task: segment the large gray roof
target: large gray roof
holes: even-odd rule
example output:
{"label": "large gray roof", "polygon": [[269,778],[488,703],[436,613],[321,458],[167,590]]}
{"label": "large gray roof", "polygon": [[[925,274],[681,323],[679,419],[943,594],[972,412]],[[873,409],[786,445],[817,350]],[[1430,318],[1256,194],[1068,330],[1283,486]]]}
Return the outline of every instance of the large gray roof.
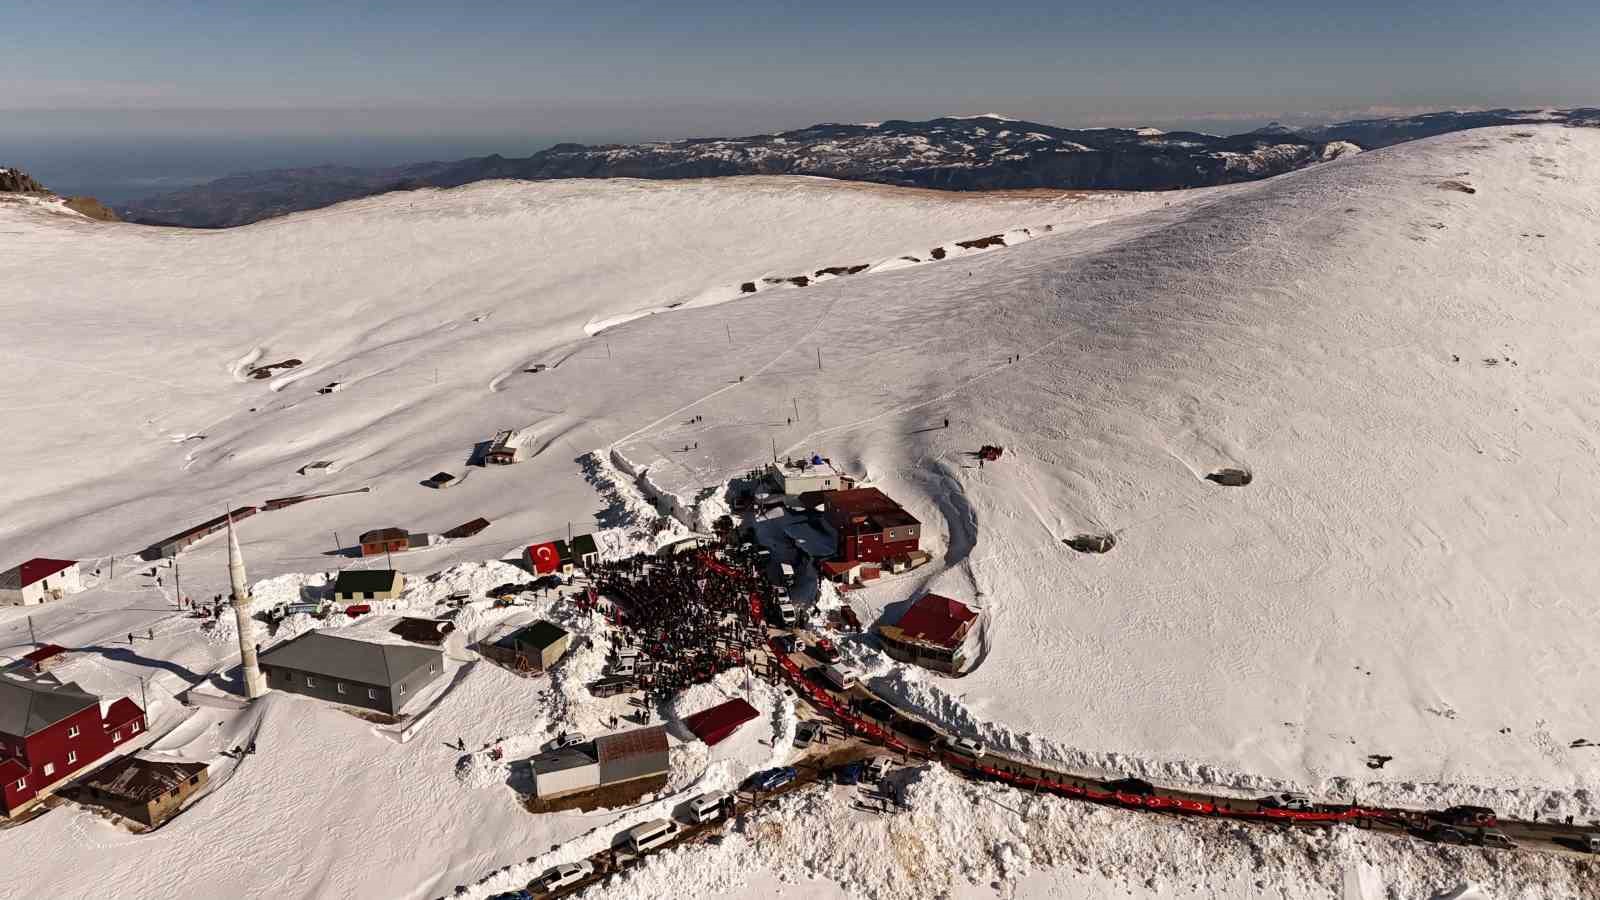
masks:
{"label": "large gray roof", "polygon": [[373,685],[393,685],[429,663],[442,666],[443,655],[439,651],[404,645],[372,642],[353,638],[339,637],[316,629],[263,652],[260,657],[260,664],[282,667],[338,679]]}
{"label": "large gray roof", "polygon": [[0,732],[17,737],[27,737],[100,702],[99,698],[84,691],[75,683],[30,682],[0,677]]}

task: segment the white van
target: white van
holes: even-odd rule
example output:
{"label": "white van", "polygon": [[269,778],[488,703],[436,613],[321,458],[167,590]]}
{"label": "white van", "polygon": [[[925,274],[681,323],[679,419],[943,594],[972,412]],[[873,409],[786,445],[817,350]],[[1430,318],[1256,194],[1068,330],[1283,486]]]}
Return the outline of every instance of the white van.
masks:
{"label": "white van", "polygon": [[678,826],[676,822],[666,819],[658,819],[634,827],[626,832],[628,847],[636,855],[644,854],[669,842],[677,834]]}
{"label": "white van", "polygon": [[690,810],[697,824],[704,824],[721,818],[723,805],[729,795],[723,791],[715,791],[698,796],[691,801],[689,805]]}
{"label": "white van", "polygon": [[857,685],[855,678],[834,665],[829,665],[824,670],[824,677],[829,684],[839,691],[850,691]]}
{"label": "white van", "polygon": [[627,657],[613,664],[610,669],[612,677],[617,677],[632,678],[636,673],[636,667],[637,657]]}

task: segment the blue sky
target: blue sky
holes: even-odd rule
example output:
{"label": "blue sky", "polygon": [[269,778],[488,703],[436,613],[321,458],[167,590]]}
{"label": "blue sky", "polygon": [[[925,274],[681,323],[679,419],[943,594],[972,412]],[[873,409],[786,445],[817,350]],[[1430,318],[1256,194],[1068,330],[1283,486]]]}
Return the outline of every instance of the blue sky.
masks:
{"label": "blue sky", "polygon": [[1000,4],[922,0],[914,3],[770,2],[415,2],[109,2],[0,0],[0,111],[12,113],[0,136],[142,133],[299,136],[355,133],[425,139],[458,132],[581,139],[753,132],[827,121],[995,112],[1065,124],[1218,123],[1325,117],[1375,110],[1477,106],[1600,103],[1600,2],[1551,0],[1530,5],[1490,0],[1421,4],[1239,0],[1137,3],[1014,1]]}

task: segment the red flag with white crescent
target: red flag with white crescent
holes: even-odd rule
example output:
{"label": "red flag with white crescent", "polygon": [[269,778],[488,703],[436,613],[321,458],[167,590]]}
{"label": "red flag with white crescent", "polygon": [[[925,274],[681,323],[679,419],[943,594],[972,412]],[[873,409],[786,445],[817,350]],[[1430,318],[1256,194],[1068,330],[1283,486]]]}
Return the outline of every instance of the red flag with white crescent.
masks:
{"label": "red flag with white crescent", "polygon": [[532,545],[527,548],[528,559],[537,574],[547,574],[555,571],[559,568],[560,562],[559,552],[554,541],[541,544]]}

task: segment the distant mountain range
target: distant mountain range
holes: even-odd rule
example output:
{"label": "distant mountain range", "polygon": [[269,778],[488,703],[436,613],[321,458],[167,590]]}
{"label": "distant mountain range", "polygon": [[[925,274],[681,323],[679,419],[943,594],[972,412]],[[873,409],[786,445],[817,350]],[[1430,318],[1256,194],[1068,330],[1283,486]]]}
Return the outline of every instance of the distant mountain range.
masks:
{"label": "distant mountain range", "polygon": [[329,166],[244,173],[117,207],[127,221],[209,228],[229,227],[394,190],[457,186],[488,179],[632,178],[673,179],[740,175],[801,175],[950,190],[983,190],[1029,188],[1157,190],[1209,186],[1268,177],[1346,154],[1468,128],[1542,122],[1593,124],[1600,122],[1600,109],[1546,110],[1497,110],[1360,120],[1300,129],[1275,124],[1233,137],[1142,128],[1071,129],[995,116],[985,116],[860,124],[826,124],[775,134],[625,145],[561,144],[523,158],[487,157],[377,169]]}

